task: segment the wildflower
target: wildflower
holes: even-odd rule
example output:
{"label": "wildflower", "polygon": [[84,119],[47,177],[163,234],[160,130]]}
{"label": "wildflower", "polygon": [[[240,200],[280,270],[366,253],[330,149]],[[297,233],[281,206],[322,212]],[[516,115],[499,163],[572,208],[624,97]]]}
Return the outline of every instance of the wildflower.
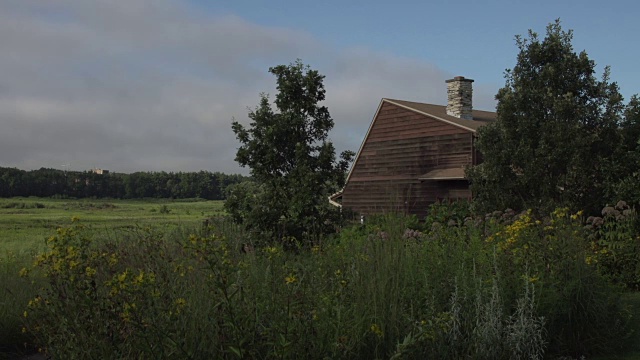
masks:
{"label": "wildflower", "polygon": [[553,217],[557,219],[564,218],[568,213],[569,209],[565,207],[563,208],[556,208],[552,214],[552,218]]}
{"label": "wildflower", "polygon": [[370,327],[371,332],[375,334],[377,337],[381,338],[385,335],[384,334],[382,330],[378,325],[374,323]]}
{"label": "wildflower", "polygon": [[616,215],[616,210],[615,208],[610,206],[607,206],[603,208],[601,212],[602,216],[605,217],[608,215]]}
{"label": "wildflower", "polygon": [[23,314],[23,317],[26,318],[28,317],[28,312],[25,310]]}
{"label": "wildflower", "polygon": [[144,271],[140,270],[139,275],[135,277],[133,282],[134,282],[135,285],[139,285],[143,283],[144,281]]}
{"label": "wildflower", "polygon": [[276,247],[267,247],[265,248],[265,252],[266,252],[270,254],[277,254],[278,252],[278,248]]}
{"label": "wildflower", "polygon": [[71,218],[71,222],[78,222],[80,220],[79,217],[75,216],[72,216]]}
{"label": "wildflower", "polygon": [[86,275],[89,277],[91,277],[95,275],[97,271],[97,270],[88,266],[87,266],[85,270]]}
{"label": "wildflower", "polygon": [[183,307],[184,308],[187,302],[186,301],[184,298],[179,298],[175,300],[176,308],[176,312],[178,315],[181,311]]}
{"label": "wildflower", "polygon": [[577,213],[571,215],[570,218],[572,220],[576,220],[580,217],[581,217],[583,212],[582,211],[578,211]]}
{"label": "wildflower", "polygon": [[120,283],[124,283],[127,277],[128,271],[127,269],[126,271],[119,275],[118,276],[118,280]]}
{"label": "wildflower", "polygon": [[129,311],[127,309],[126,311],[120,314],[120,316],[124,322],[130,322],[131,318],[131,315]]}
{"label": "wildflower", "polygon": [[615,206],[615,209],[622,210],[628,209],[629,208],[628,204],[624,201],[621,200],[617,202]]}
{"label": "wildflower", "polygon": [[28,274],[28,269],[27,269],[23,267],[19,272],[19,276],[22,277],[26,277]]}
{"label": "wildflower", "polygon": [[290,284],[295,283],[297,281],[297,277],[296,279],[295,275],[292,274],[286,277],[285,278],[285,282],[287,285]]}

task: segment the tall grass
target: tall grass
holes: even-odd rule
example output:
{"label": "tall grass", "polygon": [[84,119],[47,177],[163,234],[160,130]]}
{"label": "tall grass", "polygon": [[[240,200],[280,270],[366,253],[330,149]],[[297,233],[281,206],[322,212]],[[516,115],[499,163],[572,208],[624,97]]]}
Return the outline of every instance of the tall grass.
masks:
{"label": "tall grass", "polygon": [[19,277],[21,270],[31,265],[34,254],[28,251],[18,253],[8,252],[0,255],[0,359],[11,356],[15,356],[31,352],[33,348],[33,337],[24,331],[22,318],[25,305],[34,295],[38,293],[38,289],[44,285],[43,279],[37,276],[32,277],[29,281],[25,281]]}
{"label": "tall grass", "polygon": [[178,231],[168,234],[149,228],[138,228],[124,235],[98,241],[78,222],[48,238],[48,251],[38,257],[33,272],[24,281],[45,276],[47,287],[33,295],[22,317],[28,333],[33,335],[37,344],[55,358],[310,358],[382,359],[467,358],[500,359],[540,358],[551,355],[581,356],[620,349],[617,340],[625,338],[627,320],[616,291],[599,273],[596,266],[585,261],[587,243],[568,214],[556,214],[549,225],[536,221],[526,214],[508,224],[474,224],[439,227],[420,233],[411,218],[383,217],[365,226],[354,226],[312,248],[303,248],[292,238],[282,244],[260,248],[250,246],[259,240],[222,220],[190,234]]}

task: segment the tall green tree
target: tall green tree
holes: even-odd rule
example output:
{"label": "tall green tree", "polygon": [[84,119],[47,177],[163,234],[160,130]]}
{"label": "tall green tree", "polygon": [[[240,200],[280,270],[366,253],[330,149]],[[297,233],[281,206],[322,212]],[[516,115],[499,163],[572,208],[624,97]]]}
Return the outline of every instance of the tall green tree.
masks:
{"label": "tall green tree", "polygon": [[337,210],[328,204],[327,197],[344,185],[345,173],[354,153],[347,151],[342,153],[340,160],[336,160],[334,145],[327,137],[334,124],[327,108],[319,104],[325,99],[324,76],[304,65],[299,60],[292,64],[273,67],[268,70],[276,77],[278,92],[273,107],[267,94],[261,94],[259,105],[247,115],[252,120],[247,129],[235,120],[231,126],[240,144],[235,160],[242,166],[250,167],[254,185],[237,186],[230,194],[226,204],[227,211],[237,220],[253,230],[278,238],[293,236],[300,240],[330,231],[338,216]]}
{"label": "tall green tree", "polygon": [[604,200],[606,184],[612,165],[616,161],[614,153],[621,140],[619,128],[624,107],[617,84],[609,81],[609,68],[605,69],[600,81],[595,76],[595,64],[584,51],[576,53],[572,46],[572,32],[562,30],[559,20],[548,25],[544,40],[530,30],[527,38],[517,36],[516,41],[519,51],[515,67],[505,72],[506,84],[497,94],[497,121],[478,130],[478,149],[482,152],[484,163],[468,170],[477,209],[485,211],[508,208],[531,208],[545,210],[557,206],[568,206],[573,209],[594,209]]}
{"label": "tall green tree", "polygon": [[640,182],[640,98],[635,94],[630,100],[624,112],[624,116],[621,128],[622,142],[618,150],[616,158],[618,160],[615,167],[611,168],[611,175],[609,191],[610,204],[618,200],[624,200],[637,208],[640,204],[640,187],[637,186]]}

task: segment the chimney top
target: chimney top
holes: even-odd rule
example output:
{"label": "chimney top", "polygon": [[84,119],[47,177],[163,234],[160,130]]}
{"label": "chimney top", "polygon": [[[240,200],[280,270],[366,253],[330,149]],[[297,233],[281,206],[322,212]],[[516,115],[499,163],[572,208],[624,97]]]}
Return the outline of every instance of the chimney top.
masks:
{"label": "chimney top", "polygon": [[447,80],[444,82],[448,83],[456,81],[474,82],[475,81],[471,79],[467,79],[463,76],[456,76],[452,79]]}

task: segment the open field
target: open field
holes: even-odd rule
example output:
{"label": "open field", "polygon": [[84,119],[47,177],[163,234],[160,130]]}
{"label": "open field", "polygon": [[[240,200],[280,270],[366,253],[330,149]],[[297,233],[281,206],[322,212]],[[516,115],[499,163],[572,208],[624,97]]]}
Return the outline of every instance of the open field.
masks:
{"label": "open field", "polygon": [[31,198],[0,198],[0,359],[11,353],[17,354],[30,349],[21,349],[17,346],[29,341],[29,337],[20,331],[22,321],[20,317],[25,306],[43,284],[42,279],[36,279],[27,285],[18,276],[18,272],[25,267],[30,267],[36,254],[46,250],[45,240],[56,233],[57,228],[70,226],[72,217],[78,217],[95,238],[112,239],[124,236],[138,228],[150,227],[169,233],[181,227],[188,229],[198,228],[204,218],[223,213],[223,201],[205,201],[197,199],[180,200],[158,199],[132,200],[100,199],[58,199],[29,197]]}
{"label": "open field", "polygon": [[32,198],[18,198],[0,199],[0,258],[8,253],[15,253],[44,249],[44,239],[52,235],[58,227],[68,225],[71,221],[71,217],[78,217],[87,226],[104,234],[114,233],[112,231],[131,229],[137,226],[151,225],[164,227],[168,230],[180,226],[188,227],[197,225],[206,217],[222,214],[223,201],[205,201],[197,199],[178,200],[160,199],[130,200],[102,199],[56,199]]}

